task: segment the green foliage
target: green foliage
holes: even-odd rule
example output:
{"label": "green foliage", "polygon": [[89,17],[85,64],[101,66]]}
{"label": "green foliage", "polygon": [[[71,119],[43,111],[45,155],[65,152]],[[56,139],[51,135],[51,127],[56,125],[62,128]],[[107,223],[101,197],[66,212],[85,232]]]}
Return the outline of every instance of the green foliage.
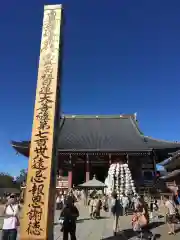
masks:
{"label": "green foliage", "polygon": [[7,173],[0,173],[0,188],[15,188],[20,187],[18,186],[20,185],[15,182],[14,181],[13,177],[11,176]]}
{"label": "green foliage", "polygon": [[23,168],[20,172],[19,176],[14,179],[10,174],[6,173],[0,173],[0,188],[20,188],[21,184],[26,181],[27,175],[27,171],[24,169]]}
{"label": "green foliage", "polygon": [[19,184],[23,184],[21,183],[26,182],[27,177],[27,173],[26,169],[22,169],[20,172],[20,174],[16,179],[16,180]]}

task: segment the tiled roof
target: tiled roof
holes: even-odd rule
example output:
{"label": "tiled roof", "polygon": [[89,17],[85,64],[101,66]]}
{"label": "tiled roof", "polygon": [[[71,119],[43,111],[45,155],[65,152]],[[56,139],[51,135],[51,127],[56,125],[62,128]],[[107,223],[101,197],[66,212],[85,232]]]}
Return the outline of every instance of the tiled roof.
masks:
{"label": "tiled roof", "polygon": [[[62,117],[60,121],[59,136],[59,140],[58,147],[60,152],[126,152],[144,152],[151,151],[152,149],[175,148],[180,148],[180,143],[169,142],[155,139],[142,135],[139,129],[135,118],[131,115],[120,115],[118,116],[68,116]],[[29,141],[17,142],[12,141],[12,146],[19,152],[27,156],[27,149],[29,149],[30,143]]]}
{"label": "tiled roof", "polygon": [[72,151],[80,151],[78,150],[87,151],[144,151],[149,150],[147,144],[144,140],[144,136],[141,136],[137,128],[134,120],[130,117],[125,118],[117,117],[113,117],[109,118],[105,117],[67,118],[66,117],[61,120],[60,124],[59,145],[59,150]]}
{"label": "tiled roof", "polygon": [[93,179],[88,181],[84,183],[79,185],[79,187],[86,188],[104,188],[107,186],[102,182],[98,181],[95,177],[94,175]]}

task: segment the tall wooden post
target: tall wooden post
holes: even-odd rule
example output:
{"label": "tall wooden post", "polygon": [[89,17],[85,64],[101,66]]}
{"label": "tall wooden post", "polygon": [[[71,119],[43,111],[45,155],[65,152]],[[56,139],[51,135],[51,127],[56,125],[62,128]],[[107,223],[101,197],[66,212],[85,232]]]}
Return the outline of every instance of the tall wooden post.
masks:
{"label": "tall wooden post", "polygon": [[69,155],[69,159],[68,174],[68,189],[71,189],[72,187],[72,179],[73,181],[72,177],[73,179],[73,174],[72,169],[73,171],[72,164],[73,166],[72,161],[72,155]]}
{"label": "tall wooden post", "polygon": [[20,239],[25,240],[49,240],[53,239],[54,207],[55,199],[56,170],[57,144],[57,135],[59,116],[58,117],[59,107],[59,86],[61,54],[60,42],[62,27],[62,5],[50,5],[44,7],[44,14],[42,34],[41,44],[39,65],[36,95],[33,124],[30,153],[25,200],[20,228]]}
{"label": "tall wooden post", "polygon": [[85,160],[86,166],[86,182],[90,180],[90,167],[89,164],[90,166],[89,160],[89,156],[90,155],[86,154],[86,162]]}

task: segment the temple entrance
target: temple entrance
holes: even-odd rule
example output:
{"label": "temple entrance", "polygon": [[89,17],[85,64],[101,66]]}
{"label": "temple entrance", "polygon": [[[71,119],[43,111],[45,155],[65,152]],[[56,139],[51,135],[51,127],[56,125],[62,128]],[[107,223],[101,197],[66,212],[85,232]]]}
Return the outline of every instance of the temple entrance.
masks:
{"label": "temple entrance", "polygon": [[108,174],[108,172],[109,166],[107,165],[102,165],[104,166],[100,165],[94,165],[96,166],[91,166],[90,177],[91,180],[95,174],[96,179],[104,183],[105,180]]}
{"label": "temple entrance", "polygon": [[85,168],[84,164],[78,164],[74,166],[73,171],[73,185],[74,185],[76,186],[85,182]]}

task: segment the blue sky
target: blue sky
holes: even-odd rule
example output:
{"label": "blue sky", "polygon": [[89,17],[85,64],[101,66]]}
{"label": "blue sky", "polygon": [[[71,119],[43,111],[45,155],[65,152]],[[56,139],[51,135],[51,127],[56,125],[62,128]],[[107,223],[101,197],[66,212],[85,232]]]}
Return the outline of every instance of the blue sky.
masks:
{"label": "blue sky", "polygon": [[[66,22],[64,29],[64,50],[62,88],[62,112],[70,114],[105,114],[138,113],[138,118],[141,129],[146,135],[169,140],[180,140],[180,130],[179,126],[180,116],[180,110],[179,106],[180,98],[179,90],[180,86],[180,0],[174,0],[135,0],[110,1],[106,0],[81,0],[53,1],[49,0],[47,4],[64,3]],[[0,79],[1,83],[0,92],[1,113],[0,132],[0,171],[5,171],[15,175],[23,168],[27,167],[27,158],[15,155],[15,151],[10,147],[10,140],[25,140],[30,139],[31,133],[37,75],[37,71],[43,12],[43,6],[47,1],[30,0],[32,1],[2,1],[0,12],[1,17],[0,26],[1,31],[0,44]]]}

